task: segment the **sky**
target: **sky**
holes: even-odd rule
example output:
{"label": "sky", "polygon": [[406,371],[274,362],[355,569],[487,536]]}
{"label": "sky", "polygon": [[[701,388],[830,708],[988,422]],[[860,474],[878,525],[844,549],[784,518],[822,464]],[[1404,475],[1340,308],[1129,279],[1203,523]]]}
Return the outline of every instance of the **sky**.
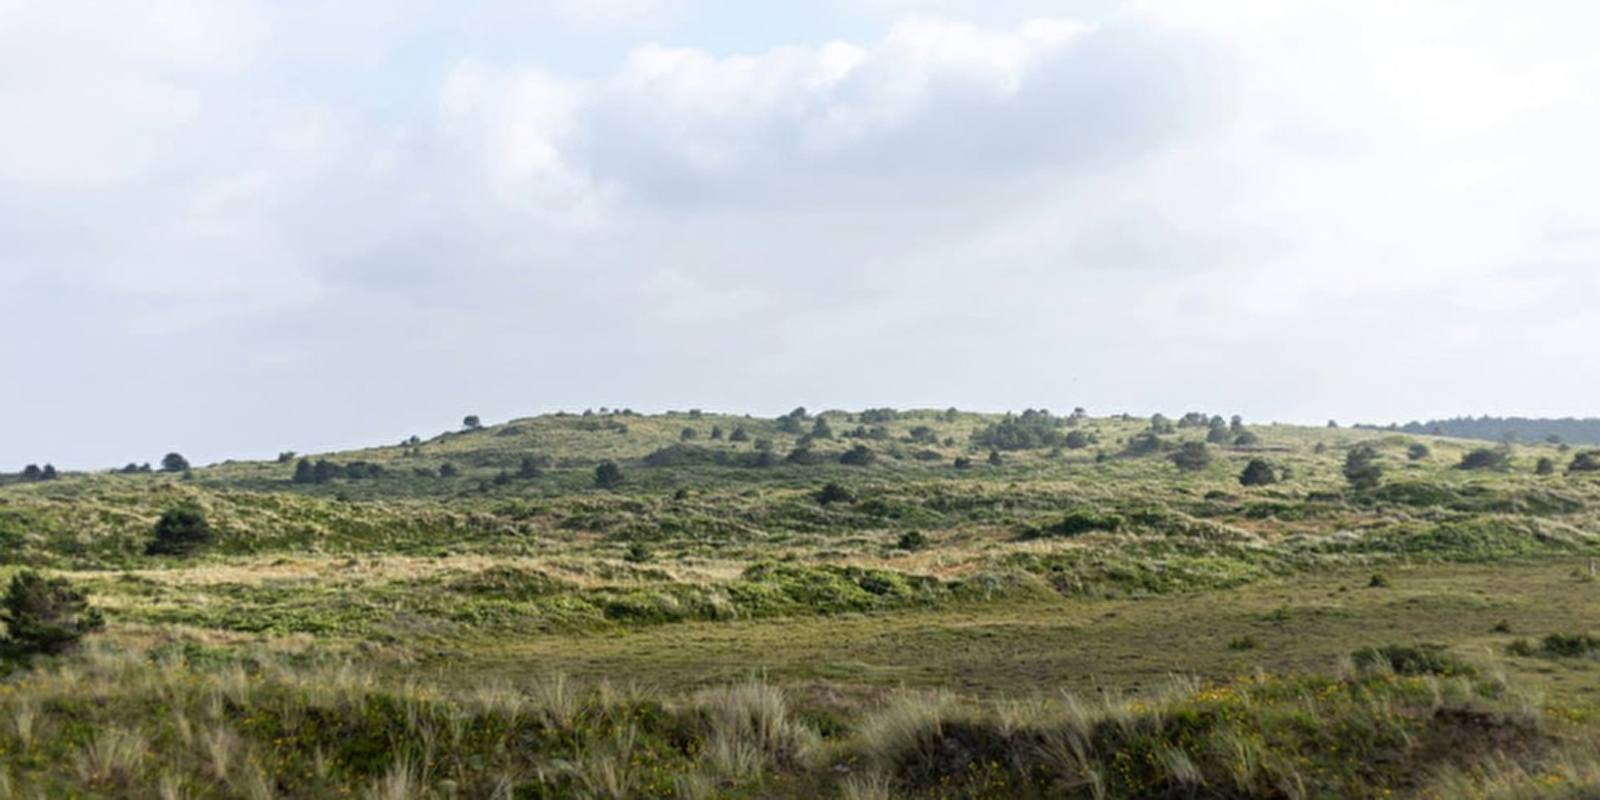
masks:
{"label": "sky", "polygon": [[791,408],[936,407],[1243,414],[1249,420],[1384,422],[1467,414],[1600,415],[1600,49],[1592,45],[1600,7],[1589,2],[997,0],[489,0],[472,4],[403,0],[0,0],[0,460],[0,471],[33,462],[100,469],[180,451],[198,463],[391,442],[452,428],[469,412],[489,422],[547,411],[610,407],[780,413]]}

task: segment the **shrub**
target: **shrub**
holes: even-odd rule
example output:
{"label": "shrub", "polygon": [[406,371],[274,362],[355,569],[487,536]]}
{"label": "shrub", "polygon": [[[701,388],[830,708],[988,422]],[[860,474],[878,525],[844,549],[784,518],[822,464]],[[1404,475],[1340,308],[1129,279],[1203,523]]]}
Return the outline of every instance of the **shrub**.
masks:
{"label": "shrub", "polygon": [[654,555],[650,548],[642,542],[634,541],[629,544],[624,556],[625,560],[631,563],[648,563],[654,559]]}
{"label": "shrub", "polygon": [[49,481],[57,479],[58,473],[53,464],[46,463],[41,471],[40,478],[44,481]]}
{"label": "shrub", "polygon": [[1206,439],[1207,442],[1212,444],[1221,445],[1228,443],[1232,436],[1229,430],[1222,424],[1218,424],[1209,428]]}
{"label": "shrub", "polygon": [[1260,645],[1259,641],[1254,636],[1244,635],[1230,640],[1227,644],[1227,649],[1237,651],[1258,649]]}
{"label": "shrub", "polygon": [[37,464],[29,464],[20,472],[20,479],[25,482],[34,482],[42,480],[42,471]]}
{"label": "shrub", "polygon": [[1260,444],[1260,438],[1254,431],[1244,430],[1233,437],[1233,445],[1237,447],[1254,447]]}
{"label": "shrub", "polygon": [[813,439],[832,439],[834,435],[830,425],[824,417],[818,416],[815,420],[810,435]]}
{"label": "shrub", "polygon": [[727,439],[732,442],[743,442],[750,440],[750,435],[743,426],[736,426]]}
{"label": "shrub", "polygon": [[61,578],[46,578],[31,570],[26,570],[14,576],[1,606],[7,629],[6,647],[19,655],[44,654],[58,654],[71,649],[86,635],[103,627],[103,619],[99,611],[88,607],[86,594]]}
{"label": "shrub", "polygon": [[1169,434],[1175,432],[1176,428],[1172,421],[1160,413],[1155,413],[1150,419],[1150,424],[1149,431],[1157,435],[1164,434]]}
{"label": "shrub", "polygon": [[1578,453],[1568,467],[1566,472],[1571,473],[1594,471],[1600,471],[1600,451],[1588,451]]}
{"label": "shrub", "polygon": [[607,460],[601,463],[594,470],[594,483],[597,488],[608,490],[614,489],[624,481],[624,476],[619,466],[615,462]]}
{"label": "shrub", "polygon": [[1504,469],[1509,465],[1509,453],[1503,449],[1478,448],[1466,453],[1456,467],[1461,470]]}
{"label": "shrub", "polygon": [[970,458],[958,456],[953,460],[953,467],[958,470],[966,470],[971,468],[972,462]]}
{"label": "shrub", "polygon": [[922,532],[913,530],[903,533],[899,538],[897,542],[897,548],[902,550],[911,551],[919,551],[925,549],[928,544],[927,538]]}
{"label": "shrub", "polygon": [[445,461],[439,468],[438,473],[441,478],[452,478],[457,477],[460,473],[459,469],[451,463]]}
{"label": "shrub", "polygon": [[1240,484],[1247,487],[1269,485],[1277,482],[1279,478],[1276,470],[1265,460],[1257,458],[1250,460],[1240,475],[1239,480]]}
{"label": "shrub", "polygon": [[1083,449],[1096,442],[1096,438],[1090,434],[1078,429],[1075,429],[1068,432],[1064,440],[1065,446],[1069,449]]}
{"label": "shrub", "polygon": [[815,493],[815,498],[818,503],[825,506],[835,503],[851,503],[855,501],[855,496],[845,487],[837,483],[829,482]]}
{"label": "shrub", "polygon": [[1374,648],[1369,646],[1351,655],[1358,668],[1367,669],[1386,663],[1398,674],[1409,675],[1470,676],[1476,671],[1456,657],[1448,653],[1443,646],[1434,644],[1390,645]]}
{"label": "shrub", "polygon": [[517,477],[525,480],[532,479],[539,477],[542,472],[542,468],[541,459],[533,456],[524,456],[520,460]]}
{"label": "shrub", "polygon": [[1212,455],[1207,445],[1202,442],[1192,441],[1183,443],[1177,451],[1172,454],[1170,458],[1180,471],[1190,472],[1202,470],[1211,464]]}
{"label": "shrub", "polygon": [[1125,521],[1120,515],[1107,513],[1103,514],[1093,509],[1078,509],[1067,513],[1060,521],[1048,526],[1031,530],[1024,534],[1024,538],[1071,537],[1093,532],[1115,533],[1121,529]]}
{"label": "shrub", "polygon": [[720,425],[714,425],[711,430],[710,435],[710,439],[715,440],[722,440],[724,437],[724,432]]}
{"label": "shrub", "polygon": [[1375,488],[1381,482],[1382,468],[1377,462],[1379,454],[1371,445],[1360,445],[1348,450],[1343,469],[1343,474],[1352,487],[1359,490]]}
{"label": "shrub", "polygon": [[974,433],[971,442],[980,447],[1009,451],[1044,448],[1065,444],[1065,437],[1061,429],[1065,427],[1065,420],[1055,417],[1045,410],[1027,409],[1020,415],[1007,414],[1002,420]]}
{"label": "shrub", "polygon": [[1535,472],[1537,475],[1544,476],[1552,475],[1555,471],[1555,464],[1554,460],[1548,457],[1540,457],[1536,463]]}
{"label": "shrub", "polygon": [[875,452],[863,445],[857,445],[841,455],[839,459],[839,464],[854,466],[869,466],[875,462],[877,457]]}
{"label": "shrub", "polygon": [[1422,443],[1412,443],[1407,450],[1407,455],[1410,460],[1414,461],[1418,461],[1426,459],[1431,455],[1431,451],[1429,447]]}
{"label": "shrub", "polygon": [[1159,452],[1167,448],[1168,443],[1164,441],[1155,433],[1151,431],[1144,431],[1130,438],[1125,449],[1125,454],[1132,456],[1140,456]]}
{"label": "shrub", "polygon": [[211,544],[214,539],[214,534],[202,510],[197,505],[184,504],[168,509],[158,520],[153,529],[154,537],[145,550],[148,555],[189,555]]}
{"label": "shrub", "polygon": [[822,462],[822,456],[813,451],[807,446],[801,446],[793,449],[786,457],[787,462],[799,465],[810,465]]}
{"label": "shrub", "polygon": [[468,415],[463,418],[462,427],[468,430],[476,430],[482,427],[481,421],[478,415]]}
{"label": "shrub", "polygon": [[1368,584],[1369,588],[1387,588],[1391,585],[1387,576],[1381,573],[1375,573],[1371,575]]}
{"label": "shrub", "polygon": [[167,472],[182,472],[190,469],[190,464],[183,456],[175,452],[165,454],[160,463],[162,471]]}
{"label": "shrub", "polygon": [[1529,657],[1539,656],[1550,658],[1575,658],[1592,656],[1600,653],[1600,638],[1585,634],[1552,634],[1547,636],[1536,645],[1525,639],[1514,640],[1507,647],[1507,653],[1514,656]]}
{"label": "shrub", "polygon": [[680,433],[680,440],[685,441],[690,441],[698,438],[698,431],[691,427],[684,427]]}
{"label": "shrub", "polygon": [[298,484],[305,484],[313,482],[314,477],[313,470],[313,464],[309,459],[301,458],[297,464],[292,478],[292,482]]}
{"label": "shrub", "polygon": [[986,461],[989,465],[998,467],[1003,465],[1003,458],[999,450],[991,450]]}

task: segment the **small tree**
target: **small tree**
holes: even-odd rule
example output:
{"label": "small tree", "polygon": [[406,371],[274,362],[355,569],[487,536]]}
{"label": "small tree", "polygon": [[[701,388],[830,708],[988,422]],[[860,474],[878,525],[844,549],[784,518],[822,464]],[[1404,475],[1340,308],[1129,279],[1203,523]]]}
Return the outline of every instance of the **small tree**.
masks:
{"label": "small tree", "polygon": [[839,463],[852,466],[869,466],[876,461],[876,454],[869,448],[863,445],[857,445],[850,450],[842,454],[839,458]]}
{"label": "small tree", "polygon": [[1210,449],[1204,442],[1192,441],[1183,443],[1177,451],[1171,454],[1170,458],[1180,471],[1190,472],[1202,470],[1212,462],[1212,455]]}
{"label": "small tree", "polygon": [[1348,450],[1343,469],[1343,474],[1352,487],[1359,490],[1371,489],[1377,487],[1381,480],[1382,466],[1376,462],[1380,454],[1370,445],[1359,445]]}
{"label": "small tree", "polygon": [[439,468],[438,473],[441,478],[456,478],[460,473],[459,468],[448,462],[444,462]]}
{"label": "small tree", "polygon": [[832,439],[834,435],[830,425],[824,417],[818,416],[815,420],[810,436],[814,439]]}
{"label": "small tree", "polygon": [[46,463],[41,471],[41,480],[46,481],[56,480],[59,474],[53,464]]}
{"label": "small tree", "polygon": [[462,427],[468,430],[476,430],[481,428],[482,424],[478,415],[468,415],[463,418]]}
{"label": "small tree", "polygon": [[1277,472],[1267,461],[1257,458],[1249,461],[1239,478],[1241,485],[1249,487],[1270,485],[1277,482],[1279,478]]}
{"label": "small tree", "polygon": [[182,472],[190,469],[190,464],[183,456],[175,452],[165,454],[161,461],[161,469],[165,472]]}
{"label": "small tree", "polygon": [[1419,461],[1427,459],[1431,454],[1431,449],[1425,444],[1417,442],[1411,444],[1407,450],[1408,459],[1412,461]]}
{"label": "small tree", "polygon": [[714,425],[711,430],[710,437],[713,440],[722,440],[724,437],[723,430],[720,425]]}
{"label": "small tree", "polygon": [[594,483],[597,488],[608,490],[614,489],[624,481],[624,476],[619,466],[615,462],[607,460],[601,463],[596,468],[594,474]]}
{"label": "small tree", "polygon": [[1067,433],[1064,442],[1067,448],[1076,450],[1085,448],[1092,444],[1094,440],[1092,436],[1084,431],[1079,429],[1074,429]]}
{"label": "small tree", "polygon": [[214,539],[214,534],[201,508],[190,503],[169,508],[158,520],[154,527],[154,537],[146,549],[147,555],[189,555],[211,544]]}
{"label": "small tree", "polygon": [[817,491],[815,498],[820,505],[826,506],[835,503],[853,503],[856,497],[845,487],[837,483],[830,482]]}
{"label": "small tree", "polygon": [[40,467],[36,464],[29,464],[21,471],[20,478],[25,482],[34,482],[43,480],[43,473]]}
{"label": "small tree", "polygon": [[314,482],[314,468],[312,462],[306,458],[301,458],[297,464],[292,478],[292,482],[298,484],[305,484]]}
{"label": "small tree", "polygon": [[736,426],[730,434],[728,440],[732,442],[742,442],[750,440],[750,435],[742,425]]}
{"label": "small tree", "polygon": [[1544,476],[1552,475],[1555,470],[1555,464],[1554,460],[1548,457],[1542,457],[1537,460],[1535,471],[1537,475]]}
{"label": "small tree", "polygon": [[1497,449],[1479,448],[1464,454],[1456,468],[1463,470],[1504,469],[1509,465],[1509,453],[1504,449]]}
{"label": "small tree", "polygon": [[70,585],[65,579],[44,577],[30,569],[14,575],[3,603],[3,615],[7,629],[6,646],[18,654],[58,654],[70,650],[87,634],[101,629],[105,623],[99,611],[88,607],[86,594]]}

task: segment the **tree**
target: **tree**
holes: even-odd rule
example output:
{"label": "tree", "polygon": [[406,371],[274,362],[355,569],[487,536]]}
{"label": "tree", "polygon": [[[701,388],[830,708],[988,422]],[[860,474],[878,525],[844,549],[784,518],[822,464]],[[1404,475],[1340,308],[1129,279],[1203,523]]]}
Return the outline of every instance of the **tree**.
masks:
{"label": "tree", "polygon": [[314,478],[314,470],[312,462],[307,458],[301,458],[297,464],[292,478],[292,482],[298,484],[305,484],[313,482]]}
{"label": "tree", "polygon": [[832,439],[834,435],[830,425],[824,417],[818,415],[815,420],[810,436],[814,439]]}
{"label": "tree", "polygon": [[159,518],[153,529],[154,537],[146,549],[147,555],[189,555],[211,544],[214,539],[214,534],[201,508],[191,504],[183,504],[169,509]]}
{"label": "tree", "polygon": [[1353,488],[1360,490],[1376,488],[1381,481],[1382,467],[1377,461],[1380,455],[1373,446],[1362,444],[1348,450],[1343,469],[1344,475]]}
{"label": "tree", "polygon": [[594,473],[594,483],[597,488],[608,490],[614,489],[624,481],[624,477],[620,468],[615,462],[607,460],[597,466]]}
{"label": "tree", "polygon": [[1209,428],[1207,435],[1207,442],[1218,445],[1226,444],[1232,437],[1228,428],[1223,425],[1217,425]]}
{"label": "tree", "polygon": [[1074,429],[1067,434],[1064,441],[1065,446],[1069,449],[1084,449],[1094,442],[1094,437],[1082,430]]}
{"label": "tree", "polygon": [[1463,455],[1456,468],[1462,470],[1505,469],[1509,464],[1510,453],[1503,449],[1478,448]]}
{"label": "tree", "polygon": [[474,414],[465,416],[462,423],[463,428],[470,430],[476,430],[481,428],[482,424],[479,416]]}
{"label": "tree", "polygon": [[182,472],[190,469],[190,464],[183,456],[175,452],[165,454],[161,461],[161,469],[165,472]]}
{"label": "tree", "polygon": [[1279,480],[1277,472],[1270,463],[1262,459],[1257,458],[1250,460],[1239,477],[1240,485],[1248,487],[1271,485]]}
{"label": "tree", "polygon": [[1537,460],[1535,471],[1537,475],[1545,476],[1553,474],[1555,470],[1555,464],[1554,460],[1548,457],[1542,457]]}
{"label": "tree", "polygon": [[338,465],[325,459],[319,459],[314,465],[312,471],[312,482],[316,484],[325,484],[337,478],[342,471]]}
{"label": "tree", "polygon": [[837,483],[829,482],[815,493],[815,499],[821,505],[826,506],[836,503],[851,503],[855,502],[855,496],[845,487]]}
{"label": "tree", "polygon": [[1411,444],[1407,450],[1407,455],[1410,460],[1415,461],[1420,461],[1428,458],[1431,454],[1431,449],[1425,444],[1418,442]]}
{"label": "tree", "polygon": [[1254,432],[1247,429],[1242,429],[1233,439],[1233,445],[1237,447],[1254,447],[1260,444],[1260,437]]}
{"label": "tree", "polygon": [[294,451],[281,451],[277,457],[277,463],[286,464],[293,460],[296,454]]}
{"label": "tree", "polygon": [[1170,458],[1180,471],[1190,472],[1202,470],[1212,462],[1212,455],[1210,449],[1205,443],[1197,441],[1189,441],[1182,444],[1176,452],[1172,453]]}
{"label": "tree", "polygon": [[56,468],[51,463],[46,463],[41,471],[40,479],[44,481],[49,481],[57,479],[58,475]]}
{"label": "tree", "polygon": [[99,610],[89,608],[85,592],[74,588],[63,578],[46,578],[31,570],[26,570],[14,576],[1,606],[7,629],[6,647],[20,654],[58,654],[71,650],[86,634],[102,629],[104,622]]}
{"label": "tree", "polygon": [[28,464],[22,471],[20,475],[21,480],[25,482],[34,482],[43,480],[42,471],[37,464]]}
{"label": "tree", "polygon": [[1157,413],[1150,418],[1150,432],[1157,434],[1169,434],[1175,432],[1175,427],[1171,420],[1166,417],[1163,414]]}
{"label": "tree", "polygon": [[839,457],[839,463],[852,466],[869,466],[876,461],[876,453],[864,445],[857,445]]}

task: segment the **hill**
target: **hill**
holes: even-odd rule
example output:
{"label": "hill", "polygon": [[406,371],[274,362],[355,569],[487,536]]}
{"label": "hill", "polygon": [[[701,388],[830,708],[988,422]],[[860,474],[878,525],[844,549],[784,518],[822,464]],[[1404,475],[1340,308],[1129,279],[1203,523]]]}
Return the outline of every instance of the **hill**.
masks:
{"label": "hill", "polygon": [[[755,417],[728,414],[603,412],[532,417],[359,450],[156,471],[67,474],[0,485],[0,570],[37,570],[85,590],[106,624],[78,654],[10,660],[0,699],[0,723],[0,779],[43,796],[499,796],[542,797],[1237,796],[1465,795],[1494,786],[1585,788],[1600,779],[1581,750],[1600,715],[1589,630],[1600,605],[1589,565],[1600,553],[1600,472],[1577,451],[1537,442],[1469,460],[1477,442],[1383,431],[1263,425],[1192,412],[1175,419],[875,409]],[[176,508],[193,509],[208,533],[192,551],[151,549],[158,518]]]}

